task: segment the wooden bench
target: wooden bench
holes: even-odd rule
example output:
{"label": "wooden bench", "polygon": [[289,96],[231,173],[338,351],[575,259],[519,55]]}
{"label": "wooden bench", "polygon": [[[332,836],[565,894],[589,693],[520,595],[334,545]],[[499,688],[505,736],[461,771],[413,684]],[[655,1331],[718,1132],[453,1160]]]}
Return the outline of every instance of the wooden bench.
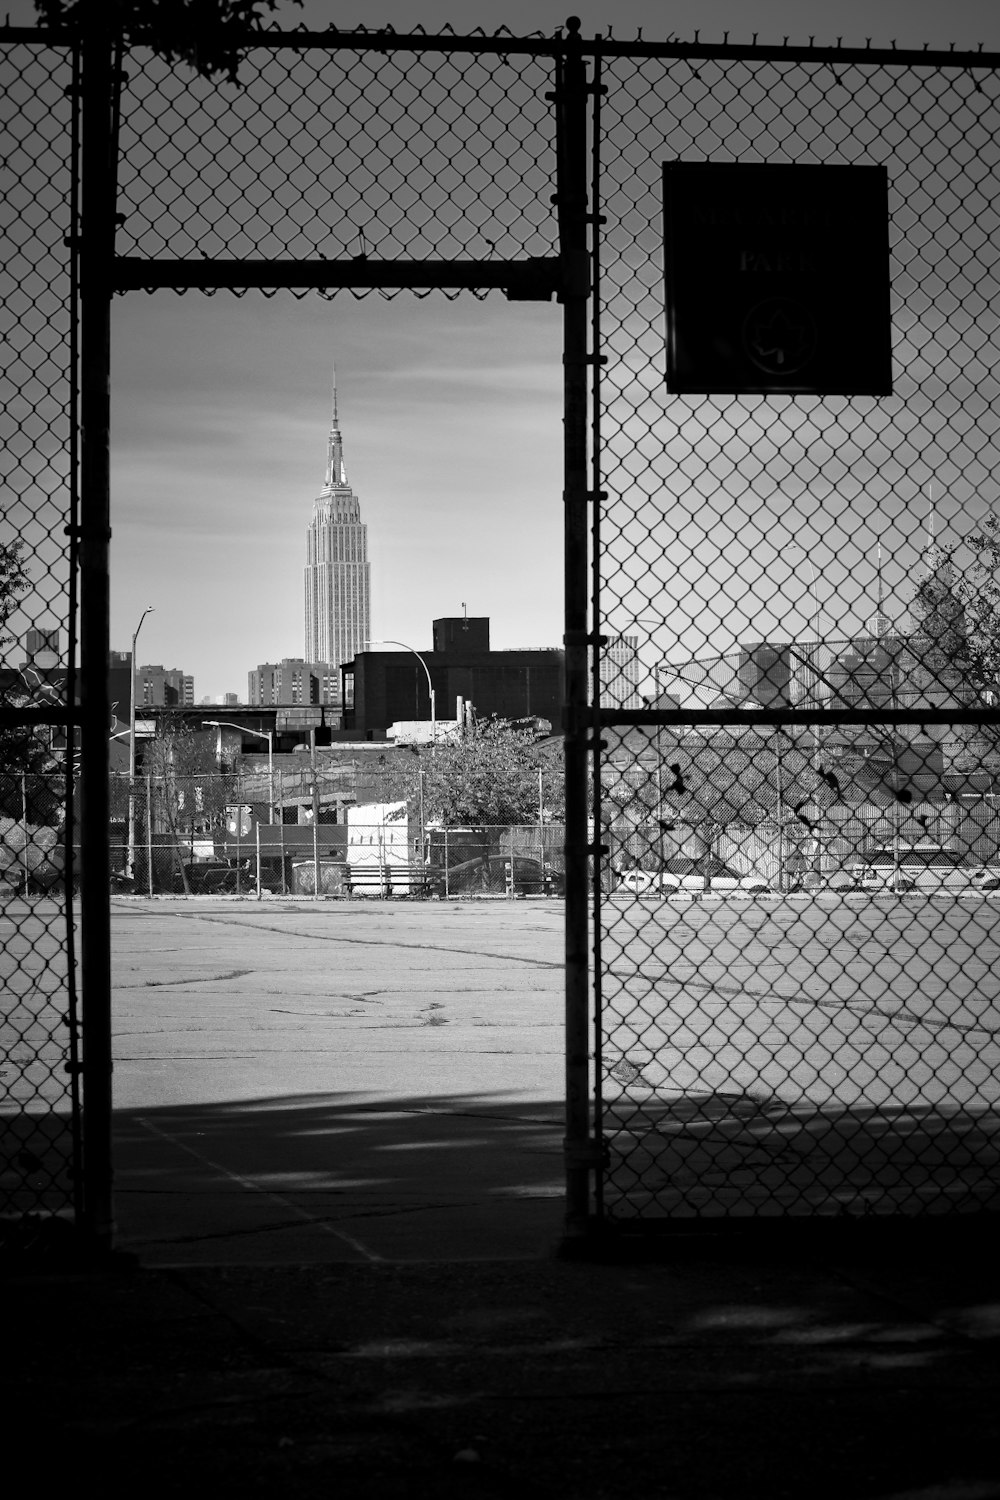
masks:
{"label": "wooden bench", "polygon": [[432,882],[427,867],[421,864],[396,864],[380,866],[372,864],[348,866],[345,882],[345,889],[349,894],[357,892],[372,892],[384,898],[396,895],[414,895],[425,896],[431,891]]}

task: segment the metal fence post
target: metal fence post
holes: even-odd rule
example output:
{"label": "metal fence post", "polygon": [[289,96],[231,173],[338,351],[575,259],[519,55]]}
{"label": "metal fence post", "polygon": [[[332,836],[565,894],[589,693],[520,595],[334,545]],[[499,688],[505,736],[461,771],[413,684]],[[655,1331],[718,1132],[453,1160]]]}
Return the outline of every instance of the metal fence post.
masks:
{"label": "metal fence post", "polygon": [[30,869],[28,849],[28,821],[27,778],[23,772],[21,778],[21,799],[22,839],[21,854],[25,896],[29,895],[30,883]]}
{"label": "metal fence post", "polygon": [[284,793],[283,774],[279,767],[278,777],[279,781],[279,803],[280,809],[279,832],[281,867],[282,895],[288,895],[286,872],[285,838],[284,831],[285,822],[284,811]]}
{"label": "metal fence post", "polygon": [[114,60],[114,40],[109,19],[98,9],[89,15],[83,32],[80,299],[81,359],[80,414],[81,435],[80,558],[81,680],[80,732],[82,783],[81,812],[81,925],[84,1222],[93,1244],[110,1250],[113,1233],[111,1132],[112,1092],[109,815],[110,811],[108,728],[110,721],[109,663],[110,417],[110,314],[115,226],[117,75]]}
{"label": "metal fence post", "polygon": [[153,822],[152,799],[152,778],[150,774],[147,778],[146,820],[147,832],[147,871],[149,896],[152,897],[154,893],[153,854]]}
{"label": "metal fence post", "polygon": [[580,1239],[589,1227],[589,1184],[593,1162],[589,1115],[589,942],[587,802],[588,772],[588,504],[588,316],[591,276],[587,234],[587,84],[578,19],[571,17],[563,55],[557,59],[556,114],[558,176],[557,185],[564,333],[564,492],[565,694],[564,703],[566,828],[565,1001],[565,1129],[566,1237]]}
{"label": "metal fence post", "polygon": [[312,817],[314,884],[314,900],[320,900],[320,863],[318,830],[320,805],[320,796],[317,779],[316,746],[316,736],[315,729],[310,729],[310,759],[312,782]]}

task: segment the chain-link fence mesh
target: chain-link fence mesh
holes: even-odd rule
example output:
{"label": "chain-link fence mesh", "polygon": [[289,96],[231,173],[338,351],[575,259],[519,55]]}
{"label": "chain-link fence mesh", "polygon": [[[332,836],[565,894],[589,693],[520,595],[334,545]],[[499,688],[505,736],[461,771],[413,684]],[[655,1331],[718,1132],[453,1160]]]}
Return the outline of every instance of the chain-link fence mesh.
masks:
{"label": "chain-link fence mesh", "polygon": [[138,50],[129,53],[122,101],[119,254],[142,259],[195,257],[227,262],[279,260],[354,261],[361,296],[364,262],[522,259],[552,254],[557,231],[551,205],[555,168],[554,123],[545,92],[552,87],[552,57],[411,50],[401,43],[366,51],[345,37],[344,45],[251,47],[239,67],[240,86],[217,85]]}
{"label": "chain-link fence mesh", "polygon": [[474,828],[448,827],[422,819],[419,798],[358,802],[359,783],[369,795],[378,791],[378,778],[367,771],[321,767],[316,770],[144,776],[112,780],[111,866],[113,892],[135,896],[334,897],[518,897],[562,895],[565,887],[565,829],[561,824],[487,825]]}
{"label": "chain-link fence mesh", "polygon": [[4,346],[0,410],[0,918],[3,927],[0,1053],[0,1224],[25,1225],[41,1215],[72,1213],[78,1201],[78,1151],[76,1023],[72,930],[65,865],[72,832],[67,712],[71,700],[73,619],[69,527],[73,519],[73,278],[70,239],[74,231],[73,64],[68,49],[24,42],[0,48],[0,127],[5,139],[4,188],[0,210],[0,340]]}
{"label": "chain-link fence mesh", "polygon": [[[609,1220],[642,1225],[694,1217],[943,1212],[1000,1207],[997,1122],[1000,1099],[1000,878],[997,536],[999,393],[997,362],[999,77],[989,69],[772,58],[604,57],[595,210],[607,221],[600,234],[600,466],[599,629],[609,639],[599,673],[606,713],[601,779],[599,1114],[607,1151],[600,1198]],[[663,165],[674,162],[882,165],[888,172],[894,392],[888,397],[669,394],[665,385],[664,234],[685,233],[664,208]],[[742,222],[747,272],[768,270],[761,250],[782,236],[751,212]],[[745,333],[762,369],[792,347],[797,331],[774,326]],[[719,226],[739,224],[740,209],[725,198],[713,206]]]}

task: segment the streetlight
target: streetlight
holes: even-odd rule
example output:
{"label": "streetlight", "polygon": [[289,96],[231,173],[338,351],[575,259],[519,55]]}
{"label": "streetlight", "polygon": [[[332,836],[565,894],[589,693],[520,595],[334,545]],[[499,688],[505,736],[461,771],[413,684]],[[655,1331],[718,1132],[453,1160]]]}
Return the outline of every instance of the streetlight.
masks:
{"label": "streetlight", "polygon": [[813,694],[816,700],[816,707],[819,703],[819,684],[821,677],[819,648],[822,643],[819,626],[820,608],[817,590],[816,571],[810,554],[802,544],[792,541],[789,546],[801,552],[810,569],[810,590],[813,607],[813,633],[815,641],[815,653],[812,666],[814,675]]}
{"label": "streetlight", "polygon": [[[813,634],[815,638],[812,693],[814,700],[814,706],[818,709],[820,705],[820,684],[823,678],[820,662],[821,639],[819,626],[820,610],[816,581],[816,572],[811,555],[802,544],[794,541],[789,545],[801,552],[809,566],[810,578],[810,589],[813,606]],[[818,789],[822,760],[822,725],[816,722],[812,734],[814,787],[813,791],[817,824],[822,825],[823,812],[818,793]],[[817,831],[817,837],[810,840],[813,853],[810,857],[816,860],[815,870],[818,875],[822,873],[823,852],[822,831],[821,825]]]}
{"label": "streetlight", "polygon": [[218,757],[221,767],[222,749],[222,729],[227,726],[241,733],[252,735],[266,740],[268,745],[268,769],[270,793],[269,812],[269,824],[274,825],[274,782],[273,759],[273,731],[259,731],[244,725],[240,725],[227,721],[202,720],[203,726],[209,726],[218,728]]}
{"label": "streetlight", "polygon": [[370,640],[362,642],[362,646],[385,645],[394,645],[410,651],[420,662],[426,674],[429,692],[431,721],[431,737],[432,747],[436,742],[436,700],[430,672],[426,662],[421,654],[408,644],[398,641],[385,639],[376,641]]}
{"label": "streetlight", "polygon": [[135,733],[136,713],[136,643],[143,621],[149,613],[154,612],[154,607],[148,605],[140,617],[132,637],[130,666],[131,673],[129,748],[129,785],[128,850],[127,873],[129,879],[134,879],[135,841],[135,791],[136,755]]}

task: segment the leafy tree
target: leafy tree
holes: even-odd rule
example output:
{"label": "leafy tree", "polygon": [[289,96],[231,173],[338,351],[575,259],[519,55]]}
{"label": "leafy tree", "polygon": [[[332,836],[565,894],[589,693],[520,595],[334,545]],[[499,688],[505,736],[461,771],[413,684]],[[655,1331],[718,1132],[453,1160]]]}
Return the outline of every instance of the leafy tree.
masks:
{"label": "leafy tree", "polygon": [[[62,791],[54,782],[54,774],[62,764],[53,754],[48,733],[43,727],[24,724],[0,729],[0,816],[36,827],[59,828],[64,824],[65,809]],[[15,641],[7,625],[31,583],[24,559],[24,541],[19,539],[0,546],[0,651],[7,652]],[[14,685],[4,690],[4,703],[7,708],[17,709],[59,699],[59,687],[38,679],[34,682],[22,673],[14,676]]]}
{"label": "leafy tree", "polygon": [[663,801],[660,817],[675,817],[695,826],[711,823],[722,826],[738,823],[754,826],[766,821],[794,819],[799,813],[810,817],[817,807],[832,801],[832,793],[816,766],[816,756],[810,743],[800,743],[786,730],[761,731],[749,729],[730,733],[722,731],[679,742],[662,771]]}
{"label": "leafy tree", "polygon": [[990,663],[990,656],[996,649],[990,638],[996,623],[996,602],[989,604],[991,580],[988,567],[980,562],[981,551],[973,538],[975,562],[964,575],[955,568],[954,548],[935,547],[929,556],[924,573],[917,581],[910,608],[914,631],[910,639],[911,650],[919,657],[920,667],[929,675],[931,688],[941,688],[967,702],[982,698],[989,689],[989,673],[995,674],[996,662]]}
{"label": "leafy tree", "polygon": [[480,827],[537,822],[539,811],[539,770],[542,778],[542,807],[560,818],[563,800],[561,767],[541,762],[534,752],[535,738],[531,731],[514,728],[507,722],[496,718],[473,723],[459,741],[436,747],[432,753],[421,757],[425,818],[438,819],[447,826]]}
{"label": "leafy tree", "polygon": [[154,823],[169,836],[175,862],[185,893],[191,890],[181,846],[186,841],[190,847],[198,830],[217,826],[225,812],[227,781],[218,775],[214,750],[204,736],[190,728],[181,717],[161,719],[157,734],[144,754],[144,770],[151,778],[151,789],[154,800]]}
{"label": "leafy tree", "polygon": [[539,817],[539,774],[541,778],[542,815],[545,821],[562,821],[564,801],[564,782],[562,761],[540,753],[534,733],[497,718],[473,722],[460,739],[422,748],[421,753],[387,771],[381,788],[384,801],[406,801],[413,812],[422,796],[425,822],[438,821],[449,827],[483,828],[516,824],[536,824]]}
{"label": "leafy tree", "polygon": [[[943,638],[937,642],[961,672],[974,696],[987,702],[1000,702],[1000,517],[992,513],[983,518],[980,530],[967,538],[965,544],[971,553],[971,563],[961,571],[955,564],[955,549],[940,549],[934,565],[917,585],[913,609],[918,628]],[[943,611],[941,597],[946,592],[951,595],[952,605]],[[928,597],[934,609],[927,610]]]}
{"label": "leafy tree", "polygon": [[[127,41],[133,45],[146,46],[168,61],[183,61],[207,78],[223,74],[231,82],[237,82],[242,50],[240,44],[248,30],[259,28],[266,12],[274,12],[280,0],[116,0],[34,0],[42,25],[58,27],[83,23],[88,12],[113,6]],[[291,0],[300,6],[302,0]]]}
{"label": "leafy tree", "polygon": [[30,577],[23,558],[24,544],[22,538],[0,546],[0,651],[6,651],[14,642],[7,628],[9,619],[16,609],[21,598],[30,586]]}
{"label": "leafy tree", "polygon": [[[921,664],[948,693],[950,701],[989,705],[1000,705],[1000,517],[992,513],[984,517],[979,530],[966,538],[962,549],[970,555],[964,567],[958,567],[956,547],[936,548],[916,586],[911,608],[916,635],[911,645],[920,652]],[[952,770],[970,778],[991,778],[1000,767],[1000,734],[994,726],[982,725],[973,732],[956,727],[952,735]]]}

